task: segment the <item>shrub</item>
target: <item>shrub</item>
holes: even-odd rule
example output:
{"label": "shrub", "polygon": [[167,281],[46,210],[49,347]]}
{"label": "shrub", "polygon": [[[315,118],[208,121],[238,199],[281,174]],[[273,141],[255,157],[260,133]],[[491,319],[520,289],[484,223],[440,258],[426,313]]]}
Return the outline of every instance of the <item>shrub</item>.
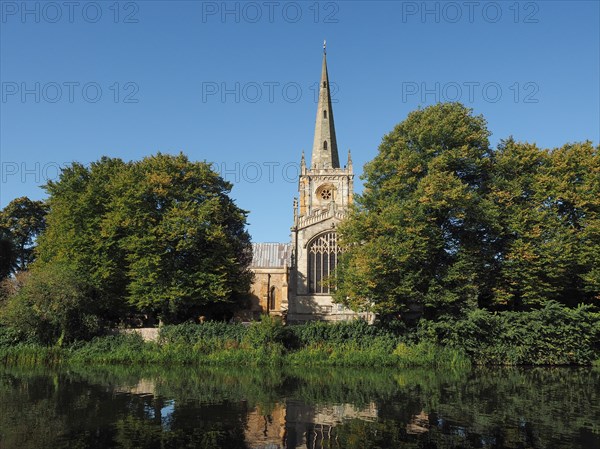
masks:
{"label": "shrub", "polygon": [[23,341],[22,335],[19,331],[12,327],[0,326],[0,348],[13,346]]}
{"label": "shrub", "polygon": [[22,288],[7,300],[0,316],[2,324],[17,331],[23,340],[36,340],[43,344],[55,344],[59,345],[79,339],[88,339],[100,331],[100,320],[94,312],[95,305],[90,296],[90,289],[85,281],[70,265],[55,263],[33,269],[30,276],[26,280]]}
{"label": "shrub", "polygon": [[543,309],[526,312],[501,312],[493,313],[483,310],[475,310],[462,320],[449,320],[436,322],[424,321],[420,324],[418,333],[421,341],[431,342],[440,345],[463,349],[474,362],[480,364],[505,364],[509,365],[524,364],[545,364],[560,365],[577,364],[588,365],[600,356],[600,314],[595,312],[591,306],[587,305],[572,309],[550,300]]}
{"label": "shrub", "polygon": [[95,338],[89,342],[79,344],[75,345],[70,348],[70,360],[75,362],[84,363],[123,363],[127,364],[136,363],[151,363],[150,357],[151,353],[148,349],[149,344],[145,344],[140,334],[133,334],[104,336]]}
{"label": "shrub", "polygon": [[291,326],[289,331],[299,346],[306,346],[318,344],[342,344],[351,341],[361,347],[370,347],[373,343],[374,339],[381,338],[396,342],[397,338],[394,333],[382,327],[370,325],[365,320],[357,319],[358,320],[331,323],[319,321],[308,322],[304,324]]}
{"label": "shrub", "polygon": [[260,322],[251,323],[242,341],[253,348],[262,348],[274,345],[283,345],[284,337],[283,323],[280,318],[263,315]]}
{"label": "shrub", "polygon": [[229,324],[224,322],[212,321],[208,321],[201,324],[190,322],[177,325],[168,325],[161,328],[158,340],[160,344],[175,345],[189,345],[206,346],[207,348],[220,347],[227,345],[231,346],[231,342],[240,343],[247,331],[246,327],[241,324]]}

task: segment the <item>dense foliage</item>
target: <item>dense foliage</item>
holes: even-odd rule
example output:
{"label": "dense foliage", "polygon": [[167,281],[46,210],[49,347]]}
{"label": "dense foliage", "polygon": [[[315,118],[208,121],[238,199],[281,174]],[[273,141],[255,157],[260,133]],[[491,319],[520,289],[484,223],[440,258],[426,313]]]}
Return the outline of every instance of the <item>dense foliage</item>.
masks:
{"label": "dense foliage", "polygon": [[377,157],[365,166],[365,188],[349,218],[340,226],[341,240],[346,249],[337,277],[337,300],[356,309],[368,309],[383,315],[423,310],[426,318],[435,319],[445,316],[463,316],[476,308],[523,310],[537,309],[552,299],[571,306],[581,303],[597,303],[600,299],[600,151],[589,142],[571,144],[552,150],[542,150],[531,144],[505,140],[495,152],[490,148],[485,120],[459,103],[437,105],[413,112],[382,140]]}
{"label": "dense foliage", "polygon": [[171,325],[165,326],[160,329],[160,343],[170,345],[195,345],[200,344],[210,348],[218,341],[222,341],[241,342],[247,330],[246,326],[239,324],[229,324],[224,322],[210,321],[199,325],[189,322],[178,325]]}
{"label": "dense foliage", "polygon": [[47,212],[47,205],[41,201],[33,201],[26,197],[21,197],[13,200],[0,212],[0,281],[16,271],[25,271],[34,259],[34,246],[36,238],[45,228],[45,216]]}
{"label": "dense foliage", "polygon": [[556,302],[550,301],[542,309],[529,312],[515,312],[511,311],[492,313],[482,310],[473,310],[465,319],[441,321],[421,321],[419,331],[419,340],[432,342],[438,345],[463,349],[473,362],[479,364],[493,364],[516,365],[523,364],[562,365],[575,364],[588,365],[600,357],[600,313],[594,312],[590,306],[581,306],[577,308],[565,307]]}
{"label": "dense foliage", "polygon": [[[157,342],[144,342],[138,334],[102,336],[87,342],[80,341],[65,346],[58,353],[56,348],[22,341],[7,328],[0,328],[0,362],[15,364],[79,363],[146,364],[340,366],[396,366],[463,367],[471,364],[490,365],[589,365],[600,360],[600,314],[585,306],[574,309],[550,301],[543,309],[526,312],[509,311],[492,313],[481,310],[471,311],[466,318],[435,321],[423,320],[413,329],[390,328],[382,324],[370,325],[361,320],[334,323],[314,322],[284,327],[279,319],[268,317],[251,324],[227,324],[223,322],[187,323],[162,327]],[[80,317],[72,306],[71,319]],[[59,322],[49,329],[61,329]],[[42,322],[47,328],[51,323]]]}
{"label": "dense foliage", "polygon": [[103,158],[87,167],[75,162],[63,170],[58,181],[50,181],[46,186],[50,211],[47,217],[47,231],[40,236],[38,250],[40,266],[57,263],[70,263],[77,272],[85,275],[103,309],[112,313],[113,320],[123,316],[127,305],[140,312],[158,316],[166,321],[175,322],[229,308],[248,290],[251,275],[248,269],[251,256],[250,238],[245,229],[246,213],[238,208],[228,195],[232,185],[225,181],[204,162],[191,162],[183,155],[173,156],[158,154],[139,161],[126,163],[119,159]]}
{"label": "dense foliage", "polygon": [[88,339],[100,331],[100,312],[85,278],[80,275],[69,264],[53,264],[34,268],[27,276],[23,286],[14,294],[9,297],[0,312],[0,321],[9,328],[14,340],[38,342],[44,344],[56,344],[60,346],[64,342],[71,342],[81,339]]}

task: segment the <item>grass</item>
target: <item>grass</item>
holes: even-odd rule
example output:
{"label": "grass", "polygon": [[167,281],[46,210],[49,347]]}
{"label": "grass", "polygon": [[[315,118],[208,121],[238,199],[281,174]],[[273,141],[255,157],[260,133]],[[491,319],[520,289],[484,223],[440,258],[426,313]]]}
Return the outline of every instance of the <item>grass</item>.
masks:
{"label": "grass", "polygon": [[7,365],[30,366],[35,366],[39,365],[52,366],[58,365],[65,361],[64,352],[61,348],[49,347],[33,344],[23,344],[7,347],[0,347],[0,363]]}
{"label": "grass", "polygon": [[224,348],[215,346],[209,348],[197,343],[160,343],[146,342],[136,335],[98,337],[89,342],[81,343],[66,347],[45,347],[40,345],[24,344],[0,348],[0,362],[9,365],[29,366],[38,365],[126,365],[214,365],[237,366],[330,366],[375,367],[379,366],[416,367],[447,367],[468,366],[468,358],[454,350],[420,344],[409,346],[400,343],[395,350],[390,350],[389,344],[378,344],[377,340],[370,348],[361,347],[354,342],[327,344],[312,344],[296,349],[287,349],[280,343],[269,343],[254,347],[245,343]]}

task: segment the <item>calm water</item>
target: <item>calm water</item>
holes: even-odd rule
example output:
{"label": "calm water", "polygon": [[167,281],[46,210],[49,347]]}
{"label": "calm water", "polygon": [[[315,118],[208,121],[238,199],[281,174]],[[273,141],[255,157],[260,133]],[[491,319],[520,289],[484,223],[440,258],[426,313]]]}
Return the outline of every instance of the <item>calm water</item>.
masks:
{"label": "calm water", "polygon": [[264,449],[293,448],[481,448],[600,449],[600,371],[587,368],[486,369],[461,372],[422,370],[351,370],[342,368],[283,370],[231,369],[136,369],[119,367],[51,371],[0,368],[0,449],[50,448],[259,448]]}

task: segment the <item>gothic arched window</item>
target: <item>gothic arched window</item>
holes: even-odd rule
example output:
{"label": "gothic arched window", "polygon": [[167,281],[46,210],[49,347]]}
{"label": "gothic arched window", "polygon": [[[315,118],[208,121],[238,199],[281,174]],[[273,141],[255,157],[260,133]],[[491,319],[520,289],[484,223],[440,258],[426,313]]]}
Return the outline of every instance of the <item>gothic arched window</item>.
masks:
{"label": "gothic arched window", "polygon": [[327,146],[328,148],[327,141],[324,141],[323,144],[323,150],[326,151],[327,151]]}
{"label": "gothic arched window", "polygon": [[313,239],[308,245],[308,278],[309,292],[317,294],[329,294],[332,289],[324,282],[336,269],[339,254],[341,251],[337,244],[337,236],[335,232],[326,232]]}
{"label": "gothic arched window", "polygon": [[327,111],[325,110],[323,110],[323,118],[326,119],[327,117]]}

